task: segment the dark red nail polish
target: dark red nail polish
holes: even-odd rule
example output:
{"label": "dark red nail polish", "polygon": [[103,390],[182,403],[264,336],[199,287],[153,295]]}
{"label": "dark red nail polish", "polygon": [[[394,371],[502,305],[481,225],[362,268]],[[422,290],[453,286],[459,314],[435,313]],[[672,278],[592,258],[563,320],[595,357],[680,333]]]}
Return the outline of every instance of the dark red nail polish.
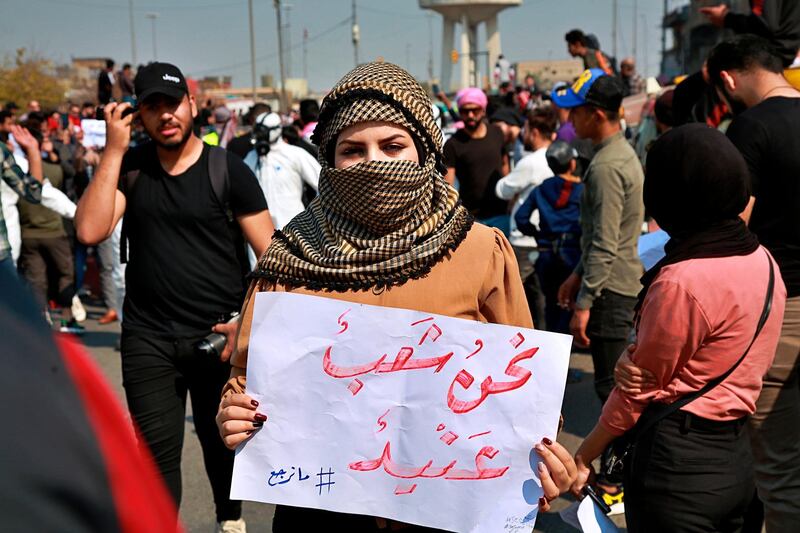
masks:
{"label": "dark red nail polish", "polygon": [[554,443],[549,438],[545,437],[542,440],[542,441],[546,446],[550,446]]}
{"label": "dark red nail polish", "polygon": [[259,413],[256,413],[254,417],[256,421],[262,422],[262,423],[266,421],[267,420],[267,416],[263,414]]}
{"label": "dark red nail polish", "polygon": [[254,407],[258,407],[259,403],[259,402],[255,400],[251,400],[251,405]]}
{"label": "dark red nail polish", "polygon": [[542,507],[546,506],[547,505],[547,501],[546,498],[542,497],[540,498],[539,499],[539,506]]}
{"label": "dark red nail polish", "polygon": [[249,430],[247,431],[246,432],[247,435],[252,435],[253,431],[254,430]]}
{"label": "dark red nail polish", "polygon": [[256,421],[258,422],[253,422],[253,427],[256,428],[261,428],[263,426],[263,422],[262,422]]}

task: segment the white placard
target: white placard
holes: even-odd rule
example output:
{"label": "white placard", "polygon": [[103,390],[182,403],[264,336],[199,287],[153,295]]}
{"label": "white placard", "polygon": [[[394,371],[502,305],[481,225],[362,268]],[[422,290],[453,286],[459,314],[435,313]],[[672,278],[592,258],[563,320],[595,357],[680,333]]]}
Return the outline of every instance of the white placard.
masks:
{"label": "white placard", "polygon": [[88,148],[90,147],[101,148],[105,147],[106,141],[106,122],[101,120],[89,119],[81,119],[81,128],[84,134],[82,142],[83,146]]}
{"label": "white placard", "polygon": [[531,446],[545,437],[555,438],[565,386],[571,343],[571,336],[428,314],[416,311],[364,305],[313,296],[284,293],[258,293],[256,297],[248,361],[247,393],[260,402],[259,411],[269,416],[265,426],[237,450],[231,498],[376,516],[458,532],[531,530],[541,490],[535,468],[540,460]]}

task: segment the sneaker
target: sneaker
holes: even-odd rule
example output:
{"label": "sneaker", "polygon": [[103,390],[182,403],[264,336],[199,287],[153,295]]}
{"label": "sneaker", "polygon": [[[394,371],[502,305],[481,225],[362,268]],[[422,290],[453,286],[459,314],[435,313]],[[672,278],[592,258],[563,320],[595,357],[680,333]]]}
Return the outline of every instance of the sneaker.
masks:
{"label": "sneaker", "polygon": [[83,322],[87,317],[87,313],[80,299],[77,294],[73,296],[71,305],[71,309],[74,319],[78,322]]}
{"label": "sneaker", "polygon": [[246,533],[246,525],[244,520],[245,519],[241,518],[237,520],[229,520],[223,521],[218,523],[216,529],[216,533]]}
{"label": "sneaker", "polygon": [[77,335],[81,335],[85,332],[85,328],[77,323],[76,319],[74,317],[72,320],[68,321],[61,319],[61,325],[59,331],[63,333],[68,333]]}
{"label": "sneaker", "polygon": [[619,485],[617,491],[612,494],[608,492],[601,486],[596,486],[595,489],[599,494],[603,500],[611,509],[608,515],[609,516],[624,514],[624,491],[622,485]]}

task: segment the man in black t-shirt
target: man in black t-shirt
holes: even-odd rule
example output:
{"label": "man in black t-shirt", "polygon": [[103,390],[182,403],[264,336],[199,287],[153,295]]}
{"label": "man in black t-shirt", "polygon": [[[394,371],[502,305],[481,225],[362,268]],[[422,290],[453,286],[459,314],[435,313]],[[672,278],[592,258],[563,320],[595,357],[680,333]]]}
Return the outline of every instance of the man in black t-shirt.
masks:
{"label": "man in black t-shirt", "polygon": [[[129,103],[106,105],[107,141],[101,164],[80,202],[75,220],[78,238],[88,245],[106,239],[124,213],[123,227],[129,250],[121,344],[123,381],[131,413],[151,451],[178,506],[182,495],[180,466],[187,390],[191,392],[193,415],[215,501],[218,531],[244,531],[240,502],[229,499],[234,454],[222,444],[214,421],[222,387],[228,378],[235,324],[220,323],[240,308],[246,288],[244,277],[248,270],[244,248],[245,239],[259,256],[265,251],[273,229],[265,198],[254,175],[237,156],[206,145],[192,132],[193,118],[198,112],[180,69],[170,64],[154,63],[140,69],[134,83],[139,105],[138,116],[153,142],[127,151],[134,115],[123,116]],[[213,331],[227,335],[228,342],[220,356],[201,355],[194,346]],[[223,192],[219,190],[216,164],[220,155],[228,169]]]}
{"label": "man in black t-shirt", "polygon": [[770,43],[760,37],[745,35],[717,45],[712,51],[707,62],[710,80],[731,109],[741,109],[728,128],[727,135],[745,157],[752,179],[752,199],[744,216],[761,243],[770,251],[780,268],[787,290],[787,299],[781,335],[772,367],[764,377],[762,391],[750,422],[758,493],[764,504],[767,531],[794,531],[800,523],[800,384],[798,380],[798,361],[800,357],[800,93],[784,79],[781,55]]}
{"label": "man in black t-shirt", "polygon": [[487,96],[479,88],[467,88],[459,94],[458,101],[459,113],[464,123],[464,127],[456,132],[444,145],[444,161],[447,167],[446,180],[452,184],[458,179],[460,197],[466,208],[481,222],[489,226],[500,228],[507,236],[509,232],[508,202],[500,199],[495,195],[495,184],[509,172],[509,162],[503,133],[498,126],[485,123]]}

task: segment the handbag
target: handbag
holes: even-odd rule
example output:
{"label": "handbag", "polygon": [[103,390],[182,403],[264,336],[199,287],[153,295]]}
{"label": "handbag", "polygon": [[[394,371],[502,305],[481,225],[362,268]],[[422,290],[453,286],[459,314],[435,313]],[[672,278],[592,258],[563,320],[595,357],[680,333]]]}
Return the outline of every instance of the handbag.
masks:
{"label": "handbag", "polygon": [[612,442],[606,466],[605,475],[615,475],[622,474],[626,462],[632,454],[638,437],[654,427],[659,422],[696,399],[704,395],[724,381],[729,375],[733,373],[746,357],[768,319],[772,307],[775,279],[773,261],[768,255],[769,267],[769,281],[763,309],[754,335],[741,357],[725,372],[709,382],[699,390],[686,394],[656,413],[651,417],[642,417],[632,429]]}

